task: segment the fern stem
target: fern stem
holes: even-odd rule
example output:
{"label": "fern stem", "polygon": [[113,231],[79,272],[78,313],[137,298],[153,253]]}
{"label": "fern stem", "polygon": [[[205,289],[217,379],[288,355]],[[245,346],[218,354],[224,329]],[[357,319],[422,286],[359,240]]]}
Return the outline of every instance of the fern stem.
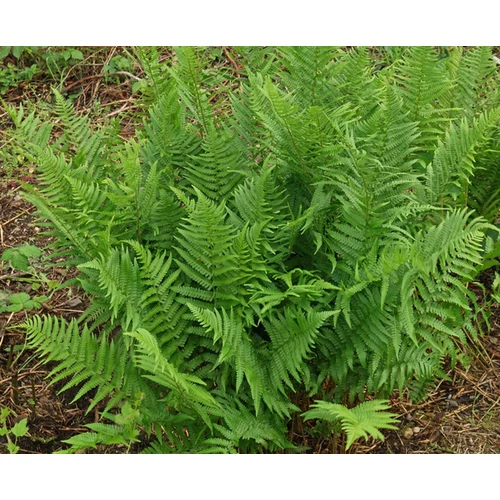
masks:
{"label": "fern stem", "polygon": [[312,175],[308,172],[303,158],[296,143],[295,138],[286,119],[281,116],[274,103],[272,98],[269,99],[272,109],[281,120],[284,125],[289,138],[290,138],[291,143],[294,150],[299,159],[302,169],[307,177],[312,178]]}
{"label": "fern stem", "polygon": [[194,85],[194,90],[196,102],[201,119],[202,123],[202,126],[200,130],[202,138],[204,139],[208,133],[208,128],[201,100],[200,87],[201,87],[200,83],[196,77],[196,75],[192,66],[190,58],[188,56],[187,61],[188,67],[188,71]]}
{"label": "fern stem", "polygon": [[311,106],[315,105],[316,94],[316,90],[318,78],[318,47],[315,47],[314,51],[314,55],[315,59],[314,62],[315,72],[314,70],[313,84],[312,91]]}

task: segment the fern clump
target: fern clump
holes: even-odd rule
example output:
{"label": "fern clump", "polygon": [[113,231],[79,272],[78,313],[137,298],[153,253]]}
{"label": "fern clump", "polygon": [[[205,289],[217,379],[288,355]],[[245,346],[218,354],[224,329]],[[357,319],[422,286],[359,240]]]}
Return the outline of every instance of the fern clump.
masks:
{"label": "fern clump", "polygon": [[[26,320],[28,342],[55,363],[55,380],[71,377],[64,388],[80,386],[77,398],[96,390],[91,407],[99,405],[104,418],[116,418],[116,407],[134,406],[135,423],[156,435],[149,451],[240,452],[293,448],[285,427],[294,414],[341,420],[349,436],[348,446],[358,436],[380,436],[378,428],[392,428],[392,417],[378,415],[377,399],[351,410],[343,406],[409,389],[416,399],[441,376],[447,360],[455,362],[460,344],[478,336],[474,323],[479,307],[468,286],[482,268],[497,261],[499,191],[495,185],[500,112],[498,80],[488,49],[408,48],[382,65],[368,48],[240,48],[242,68],[222,97],[219,80],[207,69],[203,49],[176,48],[170,65],[159,64],[155,49],[137,51],[152,82],[143,97],[150,111],[135,140],[125,144],[109,129],[93,131],[85,118],[76,118],[69,104],[56,92],[56,113],[60,116],[64,136],[50,144],[47,126],[12,110],[19,134],[39,168],[40,186],[25,193],[56,239],[52,251],[80,269],[78,283],[93,299],[89,309],[70,323],[48,316]],[[71,442],[75,447],[124,437],[113,427]],[[323,402],[310,409],[298,407],[290,395],[296,392]]]}

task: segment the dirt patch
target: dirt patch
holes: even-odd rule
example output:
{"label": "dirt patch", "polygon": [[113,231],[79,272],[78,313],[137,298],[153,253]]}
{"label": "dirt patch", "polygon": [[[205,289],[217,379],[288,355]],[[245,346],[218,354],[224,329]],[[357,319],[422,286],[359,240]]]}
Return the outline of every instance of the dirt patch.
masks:
{"label": "dirt patch", "polygon": [[[20,324],[35,311],[29,310],[0,313],[0,405],[11,410],[8,422],[10,428],[16,421],[28,417],[29,436],[20,439],[18,443],[24,453],[50,453],[61,447],[60,441],[67,438],[79,430],[84,421],[82,408],[70,403],[64,395],[57,395],[56,388],[49,386],[49,382],[46,378],[51,367],[43,365],[34,352],[27,348],[23,331]],[[34,207],[26,203],[19,194],[19,185],[14,181],[10,180],[0,184],[0,226],[1,230],[0,255],[7,249],[30,244],[42,248],[48,244],[50,239],[40,236],[40,228],[34,224]],[[66,277],[57,266],[43,269],[43,279],[30,271],[25,272],[13,269],[2,263],[0,274],[0,291],[7,295],[24,292],[32,297],[45,294],[51,298],[42,305],[45,310],[69,316],[79,313],[70,290],[49,291],[47,283],[62,282]],[[78,304],[83,304],[82,300],[78,298]]]}

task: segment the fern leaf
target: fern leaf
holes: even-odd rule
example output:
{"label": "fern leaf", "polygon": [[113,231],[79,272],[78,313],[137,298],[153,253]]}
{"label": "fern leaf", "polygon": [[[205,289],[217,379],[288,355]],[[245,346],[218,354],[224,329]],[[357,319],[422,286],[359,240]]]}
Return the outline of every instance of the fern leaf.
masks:
{"label": "fern leaf", "polygon": [[[87,413],[105,398],[115,393],[121,398],[137,390],[148,391],[140,382],[139,375],[131,365],[127,364],[126,352],[123,345],[117,346],[113,340],[109,343],[103,340],[99,341],[86,327],[80,332],[77,322],[73,319],[69,324],[54,317],[41,318],[37,316],[26,321],[25,325],[28,341],[33,348],[42,355],[47,355],[45,362],[53,361],[57,363],[51,371],[51,385],[66,378],[70,379],[61,391],[74,387],[87,380],[86,384],[78,391],[74,399],[76,401],[93,388],[99,387],[98,392],[87,410]],[[108,401],[107,408],[112,406]]]}
{"label": "fern leaf", "polygon": [[312,409],[304,413],[305,420],[316,418],[323,419],[333,422],[340,422],[341,427],[347,434],[346,450],[349,449],[356,439],[362,437],[367,439],[369,435],[377,439],[384,440],[384,436],[379,429],[397,429],[396,423],[398,422],[394,414],[386,412],[390,408],[385,400],[372,400],[364,402],[353,408],[349,409],[342,405],[332,403],[325,401],[317,401],[312,405]]}
{"label": "fern leaf", "polygon": [[216,402],[209,392],[200,386],[207,385],[197,377],[179,372],[173,365],[166,360],[160,350],[156,340],[147,330],[139,329],[137,331],[124,333],[129,336],[135,339],[138,347],[138,351],[135,355],[134,360],[137,366],[149,373],[145,377],[178,393],[180,397],[187,401],[193,401],[208,406],[217,406]]}

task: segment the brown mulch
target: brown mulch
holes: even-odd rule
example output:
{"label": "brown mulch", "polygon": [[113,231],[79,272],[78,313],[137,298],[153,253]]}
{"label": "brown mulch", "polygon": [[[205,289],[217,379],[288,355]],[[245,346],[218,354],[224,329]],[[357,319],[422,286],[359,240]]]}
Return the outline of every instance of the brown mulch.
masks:
{"label": "brown mulch", "polygon": [[494,323],[491,332],[481,340],[483,351],[475,356],[468,368],[458,367],[450,374],[451,381],[442,381],[427,397],[421,404],[415,404],[403,399],[393,401],[393,410],[401,417],[400,430],[387,432],[385,442],[374,444],[371,449],[359,448],[358,452],[383,453],[442,453],[465,454],[493,454],[500,453],[500,309],[497,305],[493,312]]}
{"label": "brown mulch", "polygon": [[[31,311],[22,311],[17,313],[5,312],[0,314],[0,406],[9,408],[13,413],[9,419],[9,426],[27,416],[30,432],[30,436],[20,440],[21,452],[30,453],[50,453],[60,448],[62,439],[66,439],[80,430],[88,420],[84,418],[84,407],[80,408],[77,404],[69,404],[67,394],[57,395],[56,388],[49,386],[49,382],[46,378],[49,370],[33,352],[26,348],[23,331],[19,325]],[[47,238],[39,236],[40,228],[35,225],[32,214],[34,207],[26,203],[19,194],[19,185],[11,180],[5,183],[0,181],[0,256],[5,249],[29,244],[41,247],[48,243]],[[0,273],[0,291],[4,290],[12,293],[27,292],[30,296],[50,294],[43,280],[41,289],[33,290],[33,283],[39,284],[41,280],[30,274],[2,266]],[[70,317],[78,314],[83,300],[72,295],[71,289],[54,292],[50,300],[43,304],[45,310],[63,316]],[[47,279],[62,283],[68,276],[58,267],[42,269]]]}

